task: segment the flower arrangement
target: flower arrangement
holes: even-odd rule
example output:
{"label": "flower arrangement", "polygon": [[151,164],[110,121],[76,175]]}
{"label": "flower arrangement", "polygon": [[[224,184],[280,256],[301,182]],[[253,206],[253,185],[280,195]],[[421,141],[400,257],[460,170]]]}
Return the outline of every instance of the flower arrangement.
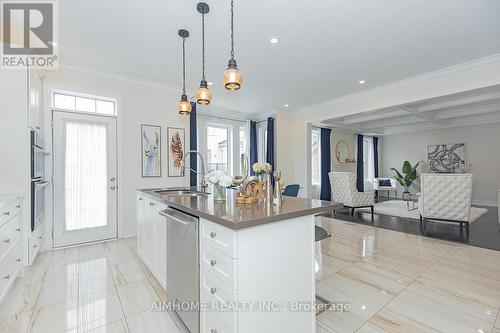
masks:
{"label": "flower arrangement", "polygon": [[259,177],[271,172],[272,170],[272,166],[268,163],[254,163],[252,167],[255,174],[255,175],[259,176]]}
{"label": "flower arrangement", "polygon": [[225,188],[226,188],[230,187],[233,183],[233,178],[225,172],[221,170],[211,170],[207,173],[206,177],[206,181],[212,184],[221,186]]}

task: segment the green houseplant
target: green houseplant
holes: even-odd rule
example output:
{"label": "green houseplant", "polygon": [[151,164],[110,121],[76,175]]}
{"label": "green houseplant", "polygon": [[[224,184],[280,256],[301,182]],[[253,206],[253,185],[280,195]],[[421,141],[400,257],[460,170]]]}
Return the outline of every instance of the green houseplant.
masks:
{"label": "green houseplant", "polygon": [[422,161],[417,162],[413,167],[408,160],[403,163],[401,172],[394,168],[389,169],[392,170],[396,173],[395,178],[404,189],[403,196],[403,200],[409,200],[410,196],[409,188],[418,177],[417,172],[417,168]]}

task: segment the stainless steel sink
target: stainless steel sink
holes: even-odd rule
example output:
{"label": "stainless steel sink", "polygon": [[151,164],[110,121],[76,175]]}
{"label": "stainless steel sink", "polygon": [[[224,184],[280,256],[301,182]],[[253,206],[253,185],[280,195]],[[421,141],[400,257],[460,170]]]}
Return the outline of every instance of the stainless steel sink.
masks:
{"label": "stainless steel sink", "polygon": [[177,189],[163,189],[154,191],[155,193],[163,195],[172,196],[207,196],[210,194],[209,193],[188,189],[181,189],[175,188]]}

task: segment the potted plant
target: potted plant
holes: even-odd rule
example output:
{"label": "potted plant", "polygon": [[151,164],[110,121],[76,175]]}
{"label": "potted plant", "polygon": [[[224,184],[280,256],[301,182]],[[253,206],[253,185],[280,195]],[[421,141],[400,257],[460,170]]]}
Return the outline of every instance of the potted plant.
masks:
{"label": "potted plant", "polygon": [[225,172],[221,170],[210,170],[207,174],[206,178],[207,182],[213,185],[213,196],[215,201],[224,201],[226,198],[226,188],[230,187],[233,181],[232,177]]}
{"label": "potted plant", "polygon": [[396,173],[395,178],[404,189],[403,196],[403,200],[408,200],[411,198],[411,194],[409,190],[414,181],[419,177],[416,170],[419,165],[422,161],[417,162],[415,166],[412,166],[409,161],[404,161],[401,172],[394,168],[389,169],[392,170]]}

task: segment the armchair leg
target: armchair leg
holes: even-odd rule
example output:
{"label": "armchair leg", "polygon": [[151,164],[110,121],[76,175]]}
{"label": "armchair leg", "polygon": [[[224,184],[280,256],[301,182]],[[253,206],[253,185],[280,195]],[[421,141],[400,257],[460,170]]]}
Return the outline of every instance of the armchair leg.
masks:
{"label": "armchair leg", "polygon": [[371,213],[372,218],[373,218],[374,212],[374,206],[372,206],[370,207]]}
{"label": "armchair leg", "polygon": [[353,206],[351,209],[351,216],[355,215],[354,214],[354,212],[355,208]]}

